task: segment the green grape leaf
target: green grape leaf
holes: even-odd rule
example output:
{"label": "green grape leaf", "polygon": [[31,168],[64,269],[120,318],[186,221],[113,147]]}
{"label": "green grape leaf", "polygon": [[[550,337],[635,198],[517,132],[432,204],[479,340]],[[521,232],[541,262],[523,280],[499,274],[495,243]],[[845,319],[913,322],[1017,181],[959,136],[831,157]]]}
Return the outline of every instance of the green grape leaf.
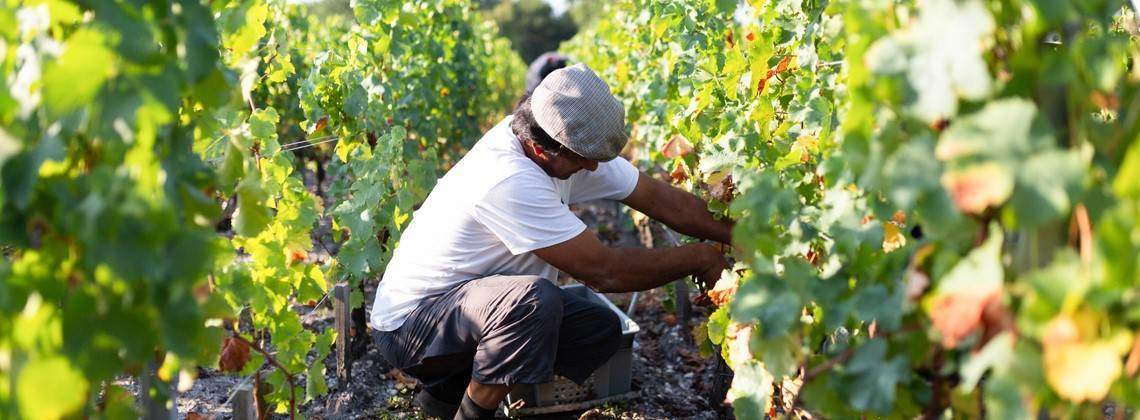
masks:
{"label": "green grape leaf", "polygon": [[854,355],[845,367],[844,373],[848,381],[847,389],[851,390],[847,397],[849,404],[857,410],[868,410],[883,414],[889,413],[894,406],[897,384],[907,376],[907,363],[904,357],[898,356],[886,360],[887,344],[884,340],[877,339],[868,342],[856,350]]}
{"label": "green grape leaf", "polygon": [[992,369],[997,373],[1005,372],[1013,363],[1013,351],[1014,339],[1011,333],[1004,332],[989,341],[982,350],[969,356],[967,360],[963,363],[960,370],[962,381],[959,386],[962,391],[967,393],[972,392],[986,372]]}
{"label": "green grape leaf", "polygon": [[46,66],[43,77],[43,85],[44,105],[56,116],[64,115],[84,106],[90,105],[102,86],[115,72],[114,56],[106,46],[105,35],[101,31],[85,28],[79,30],[66,40],[64,52],[59,58]]}
{"label": "green grape leaf", "polygon": [[21,415],[26,418],[45,419],[61,418],[76,413],[86,400],[88,383],[82,373],[66,359],[59,357],[49,357],[41,359],[33,359],[20,369],[16,381],[16,395]]}
{"label": "green grape leaf", "polygon": [[710,315],[707,324],[708,326],[707,331],[708,337],[712,343],[719,345],[723,343],[729,322],[728,308],[726,307],[719,308]]}
{"label": "green grape leaf", "polygon": [[733,319],[742,322],[757,320],[763,337],[767,339],[783,335],[800,317],[800,312],[803,304],[799,296],[786,288],[783,284],[770,281],[762,281],[763,276],[746,282],[739,287],[730,307],[730,314]]}
{"label": "green grape leaf", "polygon": [[1073,197],[1077,194],[1088,168],[1078,151],[1048,151],[1034,155],[1024,162],[1018,170],[1015,188],[1008,207],[1014,218],[1007,221],[1011,228],[1031,229],[1062,218],[1069,212]]}
{"label": "green grape leaf", "polygon": [[305,401],[308,402],[328,392],[328,388],[324,378],[325,368],[322,358],[318,360],[310,365],[307,371],[305,386]]}
{"label": "green grape leaf", "polygon": [[18,153],[22,148],[20,141],[15,138],[2,128],[0,128],[0,171],[3,167],[5,162],[10,158]]}
{"label": "green grape leaf", "polygon": [[773,377],[765,368],[762,363],[755,361],[749,361],[736,367],[731,385],[726,399],[731,400],[736,418],[743,420],[764,420],[766,411],[772,391]]}
{"label": "green grape leaf", "polygon": [[225,190],[236,185],[239,180],[245,175],[245,160],[247,157],[243,150],[238,147],[234,142],[228,142],[225,158],[219,171],[219,184]]}
{"label": "green grape leaf", "polygon": [[1124,158],[1120,166],[1112,185],[1113,192],[1119,196],[1123,197],[1136,198],[1140,197],[1140,142],[1133,141],[1125,153]]}
{"label": "green grape leaf", "polygon": [[222,21],[228,31],[223,42],[232,53],[239,56],[248,53],[261,39],[266,33],[265,22],[269,14],[269,7],[267,3],[261,2],[253,2],[244,10],[236,9],[228,12],[228,16],[223,16]]}
{"label": "green grape leaf", "polygon": [[268,197],[261,185],[259,177],[251,175],[242,180],[237,187],[237,203],[238,207],[234,215],[234,229],[238,235],[249,237],[257,236],[272,220],[273,216],[272,209],[268,208],[265,201]]}
{"label": "green grape leaf", "polygon": [[989,103],[979,111],[957,119],[951,125],[941,136],[934,153],[940,160],[947,161],[978,157],[999,160],[1003,159],[1018,160],[1035,152],[1049,149],[1053,144],[1052,131],[1047,122],[1038,115],[1035,105],[1030,101],[1019,98],[1008,98]]}
{"label": "green grape leaf", "polygon": [[60,158],[64,152],[64,147],[61,140],[55,136],[49,136],[41,141],[34,150],[25,150],[18,153],[8,160],[0,170],[0,175],[6,200],[14,203],[17,208],[22,210],[27,208],[30,204],[34,188],[39,179],[38,175],[42,164],[45,160]]}

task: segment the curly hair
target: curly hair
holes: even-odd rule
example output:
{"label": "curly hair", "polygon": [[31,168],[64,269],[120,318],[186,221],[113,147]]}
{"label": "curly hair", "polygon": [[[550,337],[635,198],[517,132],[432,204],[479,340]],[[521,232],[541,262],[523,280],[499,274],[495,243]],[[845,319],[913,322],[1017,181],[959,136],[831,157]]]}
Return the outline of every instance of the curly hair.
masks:
{"label": "curly hair", "polygon": [[510,124],[510,126],[515,135],[522,141],[528,141],[536,144],[546,151],[557,156],[564,146],[554,139],[540,127],[535,119],[531,109],[530,98],[529,96],[520,100],[514,111],[514,117]]}

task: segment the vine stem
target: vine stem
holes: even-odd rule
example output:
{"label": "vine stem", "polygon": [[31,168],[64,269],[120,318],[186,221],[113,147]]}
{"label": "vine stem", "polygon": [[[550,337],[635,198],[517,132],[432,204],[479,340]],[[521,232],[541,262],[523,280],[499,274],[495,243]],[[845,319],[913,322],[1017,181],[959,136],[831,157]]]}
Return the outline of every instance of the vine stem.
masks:
{"label": "vine stem", "polygon": [[[832,369],[837,365],[845,362],[851,359],[858,347],[854,346],[850,346],[841,353],[810,370],[807,370],[808,361],[806,358],[800,367],[800,373],[801,383],[795,395],[789,408],[789,413],[793,412],[799,405],[803,391],[808,382]],[[905,325],[896,330],[879,334],[879,338],[886,339],[893,335],[909,333],[919,330],[919,326],[915,324]]]}
{"label": "vine stem", "polygon": [[1090,220],[1086,207],[1082,204],[1078,204],[1075,209],[1074,215],[1078,229],[1079,237],[1079,251],[1082,262],[1087,266],[1092,262],[1092,236]]}
{"label": "vine stem", "polygon": [[290,419],[294,420],[296,408],[295,401],[295,377],[269,353],[261,347],[246,339],[239,334],[235,332],[231,335],[236,339],[244,343],[264,356],[269,363],[279,370],[286,376],[290,389]]}

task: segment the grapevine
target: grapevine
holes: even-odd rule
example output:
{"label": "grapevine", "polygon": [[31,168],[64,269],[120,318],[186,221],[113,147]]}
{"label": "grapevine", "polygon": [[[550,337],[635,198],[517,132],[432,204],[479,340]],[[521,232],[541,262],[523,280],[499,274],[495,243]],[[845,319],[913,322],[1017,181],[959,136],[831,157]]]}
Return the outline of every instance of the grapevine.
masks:
{"label": "grapevine", "polygon": [[[0,307],[0,370],[6,379],[0,390],[0,408],[11,418],[57,418],[82,413],[113,416],[137,410],[131,395],[109,383],[121,375],[143,375],[153,365],[159,380],[181,388],[191,385],[198,366],[219,365],[224,370],[265,377],[271,409],[293,415],[300,404],[326,392],[324,366],[335,332],[314,333],[303,328],[296,307],[321,301],[332,282],[378,276],[387,252],[416,201],[421,200],[440,170],[506,108],[521,84],[522,66],[491,24],[480,21],[465,2],[430,3],[362,2],[356,20],[331,18],[317,21],[298,5],[272,0],[235,0],[209,2],[179,1],[135,4],[9,1],[1,11],[0,49],[7,88],[0,92],[0,164],[3,172]],[[374,212],[376,225],[348,224],[364,211]],[[368,16],[366,10],[400,16],[398,22]],[[326,209],[322,193],[349,206]],[[316,172],[337,177],[328,192]],[[429,62],[442,54],[453,60],[447,67]],[[331,218],[334,233],[313,233]],[[143,391],[164,400],[164,387]],[[384,36],[395,36],[398,42],[382,49]],[[354,307],[362,304],[359,290],[353,297]]]}
{"label": "grapevine", "polygon": [[947,410],[964,416],[1026,417],[1040,412],[1097,415],[1100,401],[1136,405],[1135,376],[1137,319],[1130,313],[1137,278],[1136,197],[1137,78],[1132,68],[1138,53],[1133,12],[1122,3],[1079,2],[1056,8],[1039,2],[946,1],[876,4],[853,2],[749,2],[737,10],[734,2],[689,3],[630,1],[611,4],[607,17],[563,47],[601,72],[627,104],[637,160],[714,201],[709,208],[738,221],[733,240],[741,266],[724,276],[710,295],[721,305],[695,334],[720,350],[736,374],[728,397],[740,419],[799,409],[833,418],[862,415],[937,416]]}

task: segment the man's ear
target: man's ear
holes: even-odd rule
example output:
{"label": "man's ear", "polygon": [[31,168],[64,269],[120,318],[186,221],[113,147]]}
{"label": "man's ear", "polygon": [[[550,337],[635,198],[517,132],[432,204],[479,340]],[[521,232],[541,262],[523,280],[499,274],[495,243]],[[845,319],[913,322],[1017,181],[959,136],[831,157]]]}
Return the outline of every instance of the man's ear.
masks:
{"label": "man's ear", "polygon": [[541,156],[545,157],[544,152],[545,154],[545,149],[540,145],[535,142],[531,141],[526,143],[531,147],[533,153],[537,156]]}

